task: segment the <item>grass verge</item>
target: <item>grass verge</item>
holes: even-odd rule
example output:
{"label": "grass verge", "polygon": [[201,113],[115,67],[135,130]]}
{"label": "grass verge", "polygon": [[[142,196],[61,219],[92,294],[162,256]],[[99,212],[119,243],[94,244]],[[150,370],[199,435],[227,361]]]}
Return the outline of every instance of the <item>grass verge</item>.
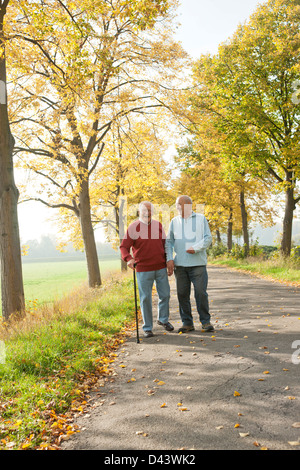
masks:
{"label": "grass verge", "polygon": [[78,431],[73,423],[74,414],[82,412],[87,403],[86,395],[92,386],[99,381],[99,377],[107,378],[111,372],[111,365],[116,355],[115,350],[122,342],[133,324],[134,316],[134,297],[131,277],[119,276],[106,281],[100,289],[76,292],[50,307],[38,308],[34,313],[31,309],[23,321],[13,323],[8,327],[4,324],[0,325],[0,340],[5,344],[6,362],[0,365],[0,449],[56,449],[63,439]]}
{"label": "grass verge", "polygon": [[300,287],[300,262],[295,260],[281,258],[264,260],[260,258],[252,257],[237,260],[224,257],[215,258],[209,259],[209,264],[225,266],[237,269],[267,278],[271,280],[275,280],[281,282]]}

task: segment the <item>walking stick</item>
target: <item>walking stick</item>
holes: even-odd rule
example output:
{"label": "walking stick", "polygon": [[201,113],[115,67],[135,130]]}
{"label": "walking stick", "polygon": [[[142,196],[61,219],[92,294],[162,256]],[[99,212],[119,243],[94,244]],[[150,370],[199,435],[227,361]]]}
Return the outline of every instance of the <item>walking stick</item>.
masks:
{"label": "walking stick", "polygon": [[134,285],[135,303],[135,307],[136,325],[136,335],[137,343],[140,343],[139,337],[138,322],[138,313],[137,300],[137,296],[136,279],[136,273],[135,269],[136,265],[134,265],[133,273],[134,281]]}

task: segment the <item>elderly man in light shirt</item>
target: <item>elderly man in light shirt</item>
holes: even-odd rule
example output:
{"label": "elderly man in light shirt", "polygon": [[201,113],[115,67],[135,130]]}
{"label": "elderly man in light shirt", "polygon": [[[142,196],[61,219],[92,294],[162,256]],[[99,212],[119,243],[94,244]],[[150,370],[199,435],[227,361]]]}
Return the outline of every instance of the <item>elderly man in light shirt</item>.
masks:
{"label": "elderly man in light shirt", "polygon": [[[212,242],[212,238],[208,223],[204,215],[193,212],[192,207],[192,199],[188,196],[179,196],[176,201],[176,205],[179,215],[171,220],[165,246],[167,261],[167,268],[169,277],[175,272],[176,283],[180,314],[183,326],[177,331],[183,333],[194,330],[194,323],[193,319],[190,299],[191,291],[191,284],[193,284],[197,309],[203,330],[207,332],[215,330],[210,322],[209,304],[207,290],[208,278],[206,266],[207,264],[207,257],[206,250]],[[175,257],[173,260],[173,252],[175,252]]]}

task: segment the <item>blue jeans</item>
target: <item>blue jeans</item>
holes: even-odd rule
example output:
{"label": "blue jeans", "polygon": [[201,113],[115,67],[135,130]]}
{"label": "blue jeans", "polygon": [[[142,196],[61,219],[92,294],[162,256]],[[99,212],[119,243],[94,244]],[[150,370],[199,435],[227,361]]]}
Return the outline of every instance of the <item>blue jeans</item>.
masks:
{"label": "blue jeans", "polygon": [[183,326],[193,326],[193,321],[191,304],[190,300],[191,290],[191,285],[193,283],[195,299],[200,321],[203,325],[210,323],[210,318],[208,296],[207,292],[208,276],[206,266],[197,266],[189,267],[175,266],[175,274],[180,314]]}
{"label": "blue jeans", "polygon": [[143,331],[151,331],[153,327],[152,306],[152,292],[153,284],[155,283],[159,299],[158,304],[158,320],[163,323],[167,323],[169,318],[170,287],[166,268],[164,268],[159,270],[146,272],[136,272],[139,292],[140,304],[143,320]]}

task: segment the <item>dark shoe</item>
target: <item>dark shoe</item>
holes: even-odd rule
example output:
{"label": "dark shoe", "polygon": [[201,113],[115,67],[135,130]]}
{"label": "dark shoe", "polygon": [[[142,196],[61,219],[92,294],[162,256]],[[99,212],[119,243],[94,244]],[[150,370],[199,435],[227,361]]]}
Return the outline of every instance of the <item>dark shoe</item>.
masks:
{"label": "dark shoe", "polygon": [[153,332],[149,330],[150,331],[145,331],[144,334],[145,339],[146,338],[153,337],[154,336]]}
{"label": "dark shoe", "polygon": [[190,331],[194,331],[195,330],[194,326],[190,325],[192,326],[184,326],[178,329],[178,333],[185,333]]}
{"label": "dark shoe", "polygon": [[205,332],[210,332],[214,331],[214,329],[213,325],[212,325],[209,323],[202,326],[202,331]]}
{"label": "dark shoe", "polygon": [[164,327],[166,331],[173,331],[174,329],[174,328],[171,324],[170,322],[164,323],[163,323],[158,320],[157,323],[157,324],[162,326]]}

